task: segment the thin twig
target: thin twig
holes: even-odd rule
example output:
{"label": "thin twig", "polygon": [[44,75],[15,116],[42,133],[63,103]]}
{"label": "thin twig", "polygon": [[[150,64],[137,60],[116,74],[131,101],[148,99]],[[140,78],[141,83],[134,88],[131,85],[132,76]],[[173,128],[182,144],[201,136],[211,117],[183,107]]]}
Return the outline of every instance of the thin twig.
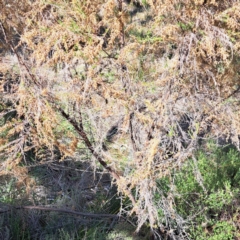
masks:
{"label": "thin twig", "polygon": [[[119,218],[120,216],[116,214],[102,214],[86,213],[82,212],[74,211],[67,209],[57,208],[41,206],[16,206],[18,207],[13,207],[13,209],[21,210],[21,209],[28,210],[36,210],[49,211],[56,212],[65,213],[82,216],[82,217],[95,218]],[[0,210],[0,213],[4,213],[9,211],[12,210],[11,208],[4,210]]]}

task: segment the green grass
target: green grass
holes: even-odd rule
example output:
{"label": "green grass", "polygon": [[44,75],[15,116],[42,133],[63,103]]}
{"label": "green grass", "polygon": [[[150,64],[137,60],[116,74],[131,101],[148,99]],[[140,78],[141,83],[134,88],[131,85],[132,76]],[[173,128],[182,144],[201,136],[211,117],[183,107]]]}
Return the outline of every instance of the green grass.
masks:
{"label": "green grass", "polygon": [[[158,180],[158,187],[167,198],[170,193],[174,195],[175,210],[182,218],[187,220],[188,229],[187,231],[191,239],[200,239],[223,240],[233,239],[240,236],[237,234],[236,223],[232,220],[238,214],[237,212],[240,207],[236,200],[238,200],[240,184],[240,155],[237,150],[230,146],[223,148],[218,148],[210,142],[204,149],[196,154],[196,159],[189,159],[189,160],[180,171],[174,172],[172,178],[165,178]],[[163,209],[159,209],[159,217],[164,219]],[[158,193],[155,197],[157,202],[161,197]]]}

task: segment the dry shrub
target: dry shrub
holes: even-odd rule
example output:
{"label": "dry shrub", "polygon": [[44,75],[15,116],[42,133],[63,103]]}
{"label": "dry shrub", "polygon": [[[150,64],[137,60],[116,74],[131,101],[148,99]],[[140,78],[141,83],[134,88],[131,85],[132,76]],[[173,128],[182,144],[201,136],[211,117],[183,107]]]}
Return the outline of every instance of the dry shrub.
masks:
{"label": "dry shrub", "polygon": [[[18,100],[14,102],[18,115],[25,116],[19,131],[27,134],[23,141],[30,139],[33,147],[46,146],[52,150],[57,145],[64,155],[73,155],[79,142],[83,142],[90,150],[97,161],[111,173],[118,189],[132,200],[132,212],[138,215],[138,229],[148,220],[151,227],[160,226],[154,196],[156,189],[156,180],[171,173],[172,169],[176,169],[196,151],[202,138],[216,139],[222,137],[228,138],[239,148],[239,97],[239,23],[239,4],[235,1],[170,1],[147,1],[148,5],[141,5],[140,1],[132,1],[130,6],[135,6],[135,12],[130,12],[131,8],[127,8],[124,1],[59,1],[34,1],[31,5],[31,10],[26,13],[26,24],[21,38],[29,50],[29,60],[20,61],[21,83],[17,91]],[[66,135],[56,134],[55,130],[61,120],[61,116],[71,124],[79,135],[70,133]],[[162,198],[162,206],[174,220],[174,210],[170,202]],[[105,137],[113,125],[117,125],[114,140],[109,142]],[[90,142],[86,122],[94,129],[94,140]],[[67,145],[60,144],[65,137],[69,140]],[[22,126],[25,120],[28,124],[28,131]],[[141,13],[146,12],[144,22]]]}

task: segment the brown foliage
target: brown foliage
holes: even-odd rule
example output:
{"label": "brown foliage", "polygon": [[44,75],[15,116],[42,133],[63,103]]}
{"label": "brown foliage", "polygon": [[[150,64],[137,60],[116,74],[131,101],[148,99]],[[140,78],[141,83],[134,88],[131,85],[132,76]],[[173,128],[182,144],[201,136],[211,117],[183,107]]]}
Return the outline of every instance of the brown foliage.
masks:
{"label": "brown foliage", "polygon": [[[133,211],[139,216],[139,227],[148,220],[151,226],[160,225],[153,197],[156,190],[155,180],[171,173],[172,169],[181,167],[182,163],[196,151],[201,137],[215,139],[226,136],[239,148],[239,93],[239,14],[240,6],[237,1],[200,1],[195,0],[181,1],[163,0],[149,1],[144,5],[137,1],[127,2],[120,0],[90,1],[64,1],[58,0],[50,2],[34,1],[29,11],[25,12],[25,25],[20,25],[24,32],[20,39],[28,49],[28,56],[18,57],[21,80],[18,90],[14,93],[17,97],[12,102],[19,116],[23,116],[24,121],[5,124],[2,131],[12,123],[20,137],[4,146],[14,153],[9,159],[17,163],[18,141],[23,141],[21,150],[26,151],[26,141],[31,141],[31,146],[35,148],[46,146],[51,149],[57,146],[64,155],[73,155],[76,151],[78,142],[83,142],[89,149],[100,164],[111,173],[120,191],[132,199]],[[63,117],[76,129],[76,134],[69,132],[65,135],[57,130]],[[117,126],[114,140],[105,141],[113,124]],[[94,142],[89,140],[85,119],[94,131]],[[174,213],[169,197],[168,211],[173,217]],[[3,18],[1,24],[9,23],[8,18]],[[61,144],[66,137],[69,143]],[[2,98],[8,98],[7,93]]]}

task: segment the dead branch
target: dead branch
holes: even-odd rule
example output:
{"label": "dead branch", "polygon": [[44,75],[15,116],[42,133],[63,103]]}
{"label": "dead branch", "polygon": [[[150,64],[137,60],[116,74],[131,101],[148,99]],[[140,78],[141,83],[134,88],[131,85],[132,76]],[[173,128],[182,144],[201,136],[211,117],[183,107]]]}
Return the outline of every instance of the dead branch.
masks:
{"label": "dead branch", "polygon": [[[86,213],[82,212],[74,211],[67,209],[57,208],[41,206],[16,206],[18,207],[14,207],[13,209],[22,210],[20,209],[29,210],[35,210],[48,211],[64,213],[76,215],[89,218],[117,218],[122,217],[116,214],[102,214]],[[11,208],[7,208],[9,209],[1,210],[0,208],[0,213],[4,213],[9,211],[12,210]]]}

